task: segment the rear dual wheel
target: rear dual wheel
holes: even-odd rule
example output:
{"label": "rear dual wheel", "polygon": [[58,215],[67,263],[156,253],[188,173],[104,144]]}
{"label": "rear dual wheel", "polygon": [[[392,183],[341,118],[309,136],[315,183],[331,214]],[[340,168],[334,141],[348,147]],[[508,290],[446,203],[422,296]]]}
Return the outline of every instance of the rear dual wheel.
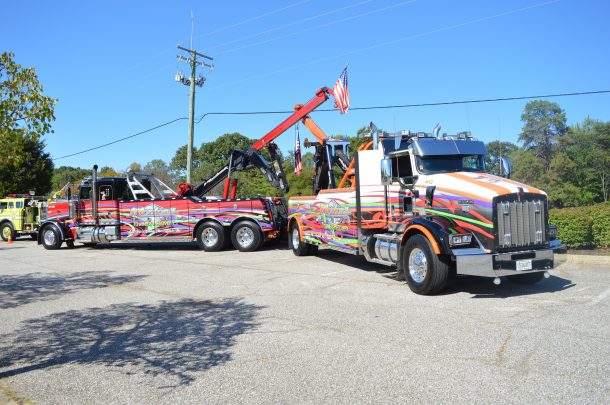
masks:
{"label": "rear dual wheel", "polygon": [[201,249],[209,252],[218,251],[224,246],[225,235],[223,226],[216,222],[207,222],[200,226],[197,232],[196,239],[197,243]]}
{"label": "rear dual wheel", "polygon": [[248,221],[241,221],[234,225],[231,232],[231,240],[234,247],[242,252],[249,252],[257,250],[263,242],[263,235],[258,225]]}

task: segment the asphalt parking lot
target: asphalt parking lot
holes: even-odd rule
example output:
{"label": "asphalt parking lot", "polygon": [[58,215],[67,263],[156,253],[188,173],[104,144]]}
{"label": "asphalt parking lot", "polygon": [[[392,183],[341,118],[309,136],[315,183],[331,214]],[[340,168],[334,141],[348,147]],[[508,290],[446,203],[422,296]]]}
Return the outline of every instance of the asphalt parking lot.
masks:
{"label": "asphalt parking lot", "polygon": [[205,253],[190,245],[109,245],[105,248],[81,248],[47,251],[30,240],[17,240],[12,244],[0,243],[0,401],[73,404],[92,403],[447,403],[610,403],[610,268],[606,265],[568,264],[535,286],[520,286],[505,282],[495,287],[489,279],[459,277],[443,295],[429,297],[415,295],[387,269],[338,252],[321,250],[317,257],[297,258],[283,245],[248,254],[229,251]]}

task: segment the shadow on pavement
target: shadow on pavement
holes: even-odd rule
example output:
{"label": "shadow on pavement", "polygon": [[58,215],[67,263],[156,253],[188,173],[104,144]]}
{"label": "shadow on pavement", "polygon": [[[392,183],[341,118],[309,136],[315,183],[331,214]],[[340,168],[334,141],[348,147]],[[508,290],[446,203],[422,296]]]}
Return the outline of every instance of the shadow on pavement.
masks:
{"label": "shadow on pavement", "polygon": [[545,293],[552,293],[562,291],[576,286],[570,280],[551,275],[549,279],[544,278],[535,284],[527,285],[515,283],[508,280],[508,277],[501,277],[502,283],[497,286],[493,284],[493,278],[466,276],[458,276],[450,282],[446,290],[440,294],[445,295],[463,292],[472,294],[472,298],[505,298],[538,294]]}
{"label": "shadow on pavement", "polygon": [[[466,276],[460,275],[450,280],[445,290],[438,295],[446,295],[465,292],[473,295],[472,298],[503,298],[544,293],[563,291],[574,286],[573,281],[552,275],[549,279],[543,279],[536,284],[526,285],[514,283],[503,277],[502,282],[499,286],[493,285],[493,278]],[[326,260],[363,270],[376,272],[382,274],[385,278],[397,281],[404,284],[407,289],[406,283],[403,279],[399,278],[396,268],[368,262],[361,256],[356,256],[335,251],[328,249],[320,249],[317,255],[320,259]]]}
{"label": "shadow on pavement", "polygon": [[0,309],[10,308],[34,302],[54,299],[62,295],[68,294],[78,290],[100,288],[107,287],[113,285],[137,282],[146,276],[134,275],[111,276],[109,272],[91,271],[87,272],[79,272],[68,274],[50,273],[33,273],[22,275],[0,275]]}
{"label": "shadow on pavement", "polygon": [[231,348],[235,343],[236,337],[257,327],[256,316],[263,307],[245,303],[240,299],[228,299],[219,301],[197,301],[193,300],[165,301],[153,305],[127,304],[118,304],[106,307],[66,312],[24,322],[21,328],[12,333],[0,336],[0,379],[25,373],[70,364],[100,365],[126,368],[125,372],[131,374],[140,372],[152,376],[167,376],[177,379],[177,385],[191,384],[195,379],[194,374],[232,360]]}

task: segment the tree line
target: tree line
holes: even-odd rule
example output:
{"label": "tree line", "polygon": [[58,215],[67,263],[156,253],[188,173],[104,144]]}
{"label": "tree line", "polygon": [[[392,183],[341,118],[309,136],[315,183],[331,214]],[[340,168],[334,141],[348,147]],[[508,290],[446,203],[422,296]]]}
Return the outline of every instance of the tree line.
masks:
{"label": "tree line", "polygon": [[[513,165],[512,179],[546,190],[551,207],[564,207],[588,205],[608,201],[610,190],[610,123],[588,117],[583,122],[568,126],[565,111],[556,103],[545,100],[536,100],[527,103],[521,116],[523,126],[518,138],[519,145],[510,142],[496,141],[487,143],[488,155],[486,159],[488,173],[499,174],[501,156],[509,157]],[[48,153],[44,151],[44,136],[52,133],[52,123],[55,119],[54,110],[57,100],[45,95],[34,68],[25,68],[15,62],[13,54],[5,52],[0,55],[0,197],[10,193],[26,193],[33,189],[40,195],[61,189],[67,183],[76,183],[90,175],[90,169],[67,166],[55,167]],[[228,133],[219,136],[214,140],[193,148],[194,171],[192,175],[195,182],[206,179],[226,164],[233,149],[245,149],[256,141],[239,133]],[[99,176],[118,176],[130,171],[151,173],[174,188],[185,179],[187,145],[177,149],[171,161],[155,159],[143,164],[134,162],[126,168],[101,167]],[[284,153],[283,165],[290,187],[289,197],[298,193],[310,194],[312,187],[313,153],[302,149],[303,171],[301,177],[294,174],[294,150]],[[238,197],[280,194],[254,169],[239,175]],[[361,135],[370,131],[365,125],[354,136],[336,135],[349,141],[352,154],[365,139]],[[220,194],[221,186],[213,193]]]}

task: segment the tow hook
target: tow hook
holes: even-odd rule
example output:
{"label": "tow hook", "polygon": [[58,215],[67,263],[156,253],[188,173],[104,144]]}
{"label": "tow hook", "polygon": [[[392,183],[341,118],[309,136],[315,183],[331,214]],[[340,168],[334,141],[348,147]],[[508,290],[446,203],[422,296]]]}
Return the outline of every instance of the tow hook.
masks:
{"label": "tow hook", "polygon": [[501,280],[500,277],[495,277],[493,281],[494,285],[496,285],[496,286],[501,284]]}

